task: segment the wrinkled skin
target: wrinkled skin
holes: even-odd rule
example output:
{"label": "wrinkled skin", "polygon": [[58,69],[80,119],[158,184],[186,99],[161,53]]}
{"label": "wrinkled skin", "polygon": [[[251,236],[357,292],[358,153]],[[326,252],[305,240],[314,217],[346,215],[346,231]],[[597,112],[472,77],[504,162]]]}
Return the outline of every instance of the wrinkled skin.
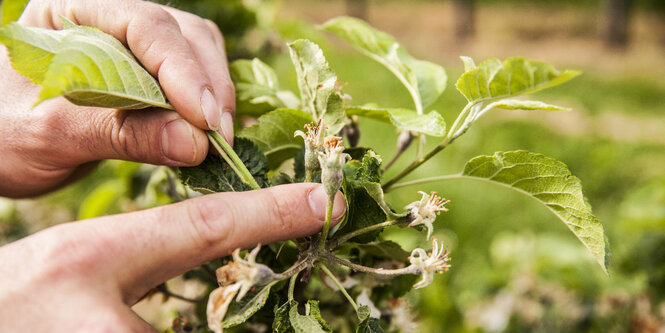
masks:
{"label": "wrinkled skin", "polygon": [[[204,159],[209,149],[204,130],[215,129],[231,140],[235,93],[228,74],[221,33],[212,23],[192,15],[151,3],[132,0],[32,0],[20,20],[20,24],[54,29],[61,27],[60,14],[79,24],[96,26],[125,43],[149,72],[157,78],[167,97],[177,111],[160,110],[124,111],[77,107],[60,98],[47,101],[32,109],[40,89],[11,68],[4,48],[0,48],[0,194],[9,197],[32,197],[62,187],[84,175],[102,159],[119,159],[174,166],[196,165]],[[247,248],[280,240],[302,237],[320,231],[324,222],[327,196],[323,187],[315,184],[294,184],[247,192],[210,195],[148,210],[64,224],[47,229],[0,248],[0,332],[155,332],[129,308],[155,286],[209,260],[226,255],[236,248]],[[345,210],[344,199],[338,194],[332,218],[338,222]],[[206,89],[212,93],[204,98]]]}

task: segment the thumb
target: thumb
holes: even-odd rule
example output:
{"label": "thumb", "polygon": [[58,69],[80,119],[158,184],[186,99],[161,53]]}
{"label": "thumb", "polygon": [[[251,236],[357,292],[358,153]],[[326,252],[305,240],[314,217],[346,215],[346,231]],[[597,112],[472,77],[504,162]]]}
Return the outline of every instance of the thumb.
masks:
{"label": "thumb", "polygon": [[[255,191],[212,194],[192,199],[175,204],[138,212],[100,218],[73,224],[72,229],[66,233],[76,241],[95,247],[103,246],[106,257],[96,262],[100,273],[107,272],[108,276],[116,276],[125,301],[131,304],[153,287],[166,280],[213,259],[226,255],[237,248],[249,248],[259,243],[266,244],[277,241],[303,237],[320,231],[324,223],[327,200],[327,194],[320,184],[305,183],[279,186]],[[334,222],[340,221],[345,209],[345,200],[339,192],[335,198],[332,217]]]}
{"label": "thumb", "polygon": [[174,111],[153,108],[151,109],[127,111],[73,106],[63,98],[57,98],[43,103],[36,107],[32,115],[36,135],[48,135],[42,140],[49,142],[52,152],[49,157],[54,163],[66,166],[106,159],[119,159],[154,164],[177,166],[196,165],[204,159],[208,150],[208,143],[205,133],[200,129],[190,124]]}

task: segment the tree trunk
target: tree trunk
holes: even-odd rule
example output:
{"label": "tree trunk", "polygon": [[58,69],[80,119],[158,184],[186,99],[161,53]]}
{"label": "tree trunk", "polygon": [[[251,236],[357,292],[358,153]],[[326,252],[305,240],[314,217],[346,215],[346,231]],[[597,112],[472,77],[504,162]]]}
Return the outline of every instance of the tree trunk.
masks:
{"label": "tree trunk", "polygon": [[606,42],[608,46],[616,48],[625,48],[629,41],[629,25],[631,10],[633,4],[633,0],[609,0],[609,3],[607,15],[607,23]]}
{"label": "tree trunk", "polygon": [[346,10],[348,15],[354,17],[367,21],[368,19],[368,0],[346,0]]}
{"label": "tree trunk", "polygon": [[455,32],[455,37],[458,42],[463,42],[467,41],[473,37],[474,33],[474,0],[453,0],[454,8]]}

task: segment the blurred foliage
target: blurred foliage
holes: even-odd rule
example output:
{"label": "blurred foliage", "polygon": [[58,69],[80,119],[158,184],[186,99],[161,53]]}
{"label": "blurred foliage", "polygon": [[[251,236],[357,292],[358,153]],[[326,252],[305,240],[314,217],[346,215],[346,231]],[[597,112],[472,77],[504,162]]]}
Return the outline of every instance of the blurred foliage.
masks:
{"label": "blurred foliage", "polygon": [[[665,325],[665,182],[665,145],[596,135],[566,135],[545,123],[536,124],[525,119],[504,118],[498,111],[495,116],[484,119],[453,146],[415,172],[412,178],[458,172],[468,158],[501,150],[523,149],[542,152],[565,162],[582,181],[589,200],[606,228],[613,250],[609,278],[605,277],[582,247],[545,208],[505,189],[479,183],[445,182],[418,188],[403,188],[389,194],[388,200],[399,208],[414,200],[415,190],[434,190],[451,200],[450,213],[441,216],[435,224],[435,236],[450,246],[454,265],[448,274],[436,277],[435,283],[423,292],[415,291],[406,295],[406,302],[416,308],[423,332],[531,331],[544,332],[619,332],[644,330]],[[139,209],[170,202],[165,192],[185,193],[170,181],[168,169],[117,161],[106,161],[89,176],[76,184],[34,202],[0,200],[0,244],[15,240],[56,222]],[[631,117],[663,119],[665,87],[662,80],[642,76],[606,77],[599,73],[587,73],[568,84],[541,94],[543,99],[572,106],[592,123],[609,111]],[[353,96],[354,105],[379,100],[386,106],[410,107],[409,94],[379,65],[358,54],[348,54],[331,48],[312,27],[296,21],[279,21],[273,26],[287,39],[305,37],[319,42],[344,86],[344,92]],[[229,55],[233,58],[266,53],[267,32],[260,33],[259,44],[247,36],[264,24],[267,13],[259,15],[239,0],[175,0],[168,4],[202,15],[216,22],[225,35]],[[361,146],[371,146],[385,159],[393,156],[397,134],[380,122],[365,119],[361,124]],[[464,105],[464,98],[449,84],[442,97],[433,106],[450,122]],[[276,68],[283,88],[296,88],[295,76],[289,57],[283,54],[268,60]],[[394,240],[409,249],[421,245],[422,236],[415,231],[392,228],[384,232],[384,238]],[[661,0],[642,0],[635,3],[641,8],[665,10],[665,2]],[[394,172],[405,166],[415,153],[411,149],[388,172]],[[565,0],[566,5],[600,6],[600,0]],[[523,3],[528,0],[482,0],[481,2]],[[458,77],[461,68],[447,68],[450,78]]]}

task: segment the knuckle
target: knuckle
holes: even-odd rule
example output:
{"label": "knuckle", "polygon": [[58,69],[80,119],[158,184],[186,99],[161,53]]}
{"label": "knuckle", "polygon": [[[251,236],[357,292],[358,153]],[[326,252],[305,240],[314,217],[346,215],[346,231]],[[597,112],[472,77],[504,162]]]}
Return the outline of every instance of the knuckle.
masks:
{"label": "knuckle", "polygon": [[144,132],[135,127],[134,122],[128,121],[129,113],[120,111],[105,117],[101,120],[102,133],[105,133],[111,148],[117,157],[126,157],[132,160],[139,161],[143,161],[147,159],[146,153],[141,148],[141,144],[144,140],[138,137],[139,133]]}
{"label": "knuckle", "polygon": [[235,232],[235,222],[233,208],[224,200],[211,200],[207,198],[201,198],[201,200],[191,200],[186,202],[187,220],[193,233],[194,240],[196,244],[200,244],[203,249],[208,249],[212,247],[221,246],[231,239]]}
{"label": "knuckle", "polygon": [[145,21],[150,22],[151,25],[161,27],[179,27],[178,23],[174,16],[169,13],[163,9],[159,6],[151,3],[144,3],[142,10],[142,15],[140,15]]}

